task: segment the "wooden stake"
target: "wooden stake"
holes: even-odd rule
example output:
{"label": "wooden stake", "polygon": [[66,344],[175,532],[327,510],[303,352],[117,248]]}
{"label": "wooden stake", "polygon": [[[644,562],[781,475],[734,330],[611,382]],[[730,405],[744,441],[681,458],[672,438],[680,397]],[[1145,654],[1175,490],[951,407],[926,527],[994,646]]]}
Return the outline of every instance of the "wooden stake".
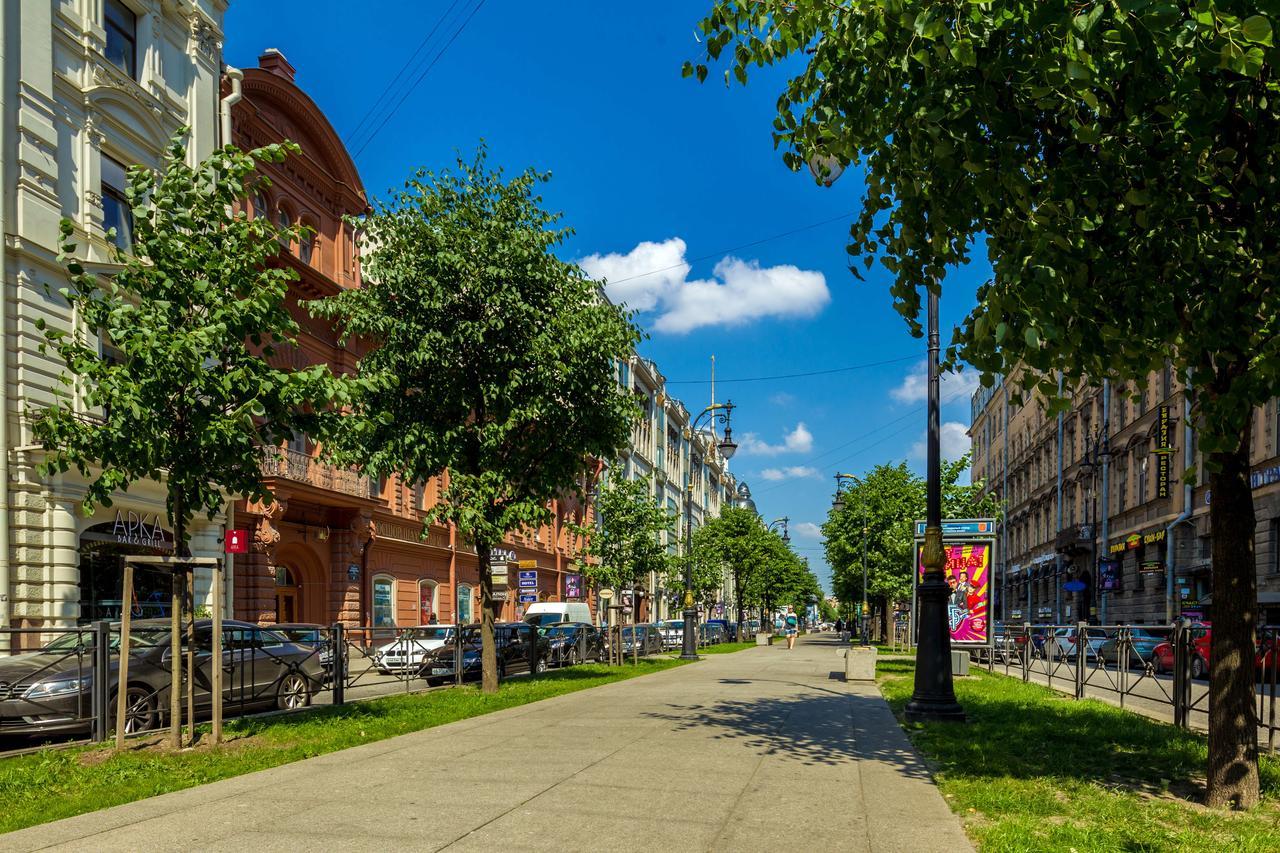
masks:
{"label": "wooden stake", "polygon": [[188,609],[189,619],[187,626],[187,646],[186,685],[187,718],[191,728],[191,735],[190,742],[194,745],[196,741],[196,718],[194,710],[195,668],[195,638],[194,567],[183,566],[182,570],[185,588],[184,603]]}
{"label": "wooden stake", "polygon": [[222,596],[222,566],[213,566],[212,571],[212,644],[211,677],[212,705],[212,742],[215,746],[220,744],[222,740],[223,693],[223,655],[222,632],[223,607]]}
{"label": "wooden stake", "polygon": [[182,580],[180,571],[174,566],[171,577],[171,647],[170,652],[171,674],[170,697],[170,747],[176,750],[182,748],[182,664],[180,619],[182,600]]}
{"label": "wooden stake", "polygon": [[126,731],[127,693],[130,648],[131,618],[133,587],[133,565],[126,561],[124,568],[122,598],[121,631],[117,685],[116,718],[116,749],[123,749]]}

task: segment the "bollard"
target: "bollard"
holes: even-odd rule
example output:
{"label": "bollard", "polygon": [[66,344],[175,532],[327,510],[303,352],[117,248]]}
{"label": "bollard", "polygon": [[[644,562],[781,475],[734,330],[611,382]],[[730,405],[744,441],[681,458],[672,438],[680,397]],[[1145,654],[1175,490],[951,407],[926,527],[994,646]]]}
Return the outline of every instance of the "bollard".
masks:
{"label": "bollard", "polygon": [[844,651],[845,663],[845,681],[874,681],[876,668],[877,650],[874,646],[854,646]]}
{"label": "bollard", "polygon": [[341,622],[337,622],[332,625],[331,642],[331,671],[332,701],[335,706],[343,706],[345,699],[346,647],[344,632],[344,626]]}
{"label": "bollard", "polygon": [[110,688],[111,684],[110,655],[110,623],[106,621],[95,621],[93,625],[93,644],[91,662],[92,685],[91,690],[91,705],[93,717],[92,738],[94,742],[104,742],[110,735]]}

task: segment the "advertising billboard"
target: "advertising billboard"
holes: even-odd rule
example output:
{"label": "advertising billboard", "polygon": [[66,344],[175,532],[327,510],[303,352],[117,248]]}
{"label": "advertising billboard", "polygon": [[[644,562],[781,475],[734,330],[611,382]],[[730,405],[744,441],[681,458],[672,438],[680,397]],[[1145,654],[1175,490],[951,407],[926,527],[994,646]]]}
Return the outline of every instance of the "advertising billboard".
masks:
{"label": "advertising billboard", "polygon": [[[944,577],[951,591],[947,601],[947,613],[951,645],[960,646],[991,646],[992,573],[994,562],[994,521],[989,519],[943,522],[944,538]],[[924,575],[923,556],[923,524],[917,525],[915,582],[917,587]]]}

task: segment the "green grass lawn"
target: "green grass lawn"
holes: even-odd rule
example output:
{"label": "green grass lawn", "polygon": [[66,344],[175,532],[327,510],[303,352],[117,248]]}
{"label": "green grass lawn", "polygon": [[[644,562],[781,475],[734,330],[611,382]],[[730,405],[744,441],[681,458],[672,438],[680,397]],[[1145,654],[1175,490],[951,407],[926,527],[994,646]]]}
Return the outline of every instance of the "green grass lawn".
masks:
{"label": "green grass lawn", "polygon": [[485,695],[472,686],[413,695],[398,695],[337,707],[318,707],[302,714],[230,721],[224,726],[228,742],[220,748],[198,748],[174,754],[156,746],[136,745],[119,753],[108,747],[96,746],[51,750],[0,760],[0,833],[243,774],[588,688],[680,666],[679,660],[641,660],[639,665],[614,668],[590,663],[532,678],[515,679],[502,683],[497,694]]}
{"label": "green grass lawn", "polygon": [[725,654],[741,651],[748,648],[752,648],[756,647],[756,643],[752,641],[750,642],[728,642],[702,648],[698,649],[698,655]]}
{"label": "green grass lawn", "polygon": [[[973,669],[973,677],[956,679],[956,692],[970,719],[966,724],[904,724],[911,739],[934,767],[939,788],[982,851],[1280,851],[1280,761],[1264,757],[1260,766],[1265,803],[1247,813],[1212,812],[1198,804],[1206,757],[1205,738],[1093,700],[1076,700],[1034,684]],[[877,668],[881,690],[899,717],[912,692],[913,662],[882,661]]]}

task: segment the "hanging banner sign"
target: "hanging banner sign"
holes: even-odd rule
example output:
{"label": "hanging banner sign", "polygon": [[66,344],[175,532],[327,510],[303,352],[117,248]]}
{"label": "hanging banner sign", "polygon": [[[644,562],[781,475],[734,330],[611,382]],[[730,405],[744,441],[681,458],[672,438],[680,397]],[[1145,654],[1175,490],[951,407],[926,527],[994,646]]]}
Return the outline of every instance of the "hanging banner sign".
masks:
{"label": "hanging banner sign", "polygon": [[1117,559],[1100,559],[1098,566],[1099,589],[1103,591],[1116,591],[1121,589],[1121,565]]}
{"label": "hanging banner sign", "polygon": [[581,574],[573,573],[565,574],[565,594],[567,599],[579,599],[583,598],[583,579]]}
{"label": "hanging banner sign", "polygon": [[[947,604],[948,622],[952,645],[960,647],[990,646],[992,639],[989,618],[991,611],[991,568],[993,564],[995,522],[991,519],[943,521],[945,562],[944,576],[951,591]],[[923,554],[923,522],[917,522],[915,583],[917,587],[924,577]],[[913,600],[918,597],[918,590],[913,590]]]}
{"label": "hanging banner sign", "polygon": [[225,547],[224,549],[226,554],[243,554],[248,553],[248,531],[243,529],[232,529],[226,531],[224,542]]}

